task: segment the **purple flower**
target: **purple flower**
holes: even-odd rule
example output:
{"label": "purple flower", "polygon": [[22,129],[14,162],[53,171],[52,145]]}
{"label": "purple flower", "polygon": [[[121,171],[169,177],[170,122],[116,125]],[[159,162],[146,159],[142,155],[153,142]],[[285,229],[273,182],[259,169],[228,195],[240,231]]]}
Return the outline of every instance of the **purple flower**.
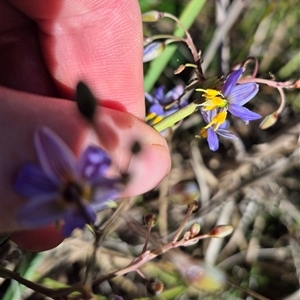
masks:
{"label": "purple flower", "polygon": [[227,110],[233,115],[243,120],[247,123],[250,121],[259,119],[262,117],[259,115],[242,106],[251,100],[258,92],[259,88],[257,84],[252,82],[241,84],[237,84],[238,79],[239,79],[244,71],[244,69],[239,69],[234,71],[227,76],[224,84],[221,91],[222,94],[227,101]]}
{"label": "purple flower", "polygon": [[184,99],[180,99],[180,101],[177,101],[182,94],[183,94],[184,90],[183,86],[178,85],[166,94],[164,93],[165,87],[161,86],[154,91],[153,96],[148,93],[145,93],[145,97],[150,104],[146,118],[146,121],[152,120],[153,124],[170,115],[177,111],[179,109],[187,105],[189,103]]}
{"label": "purple flower", "polygon": [[[219,143],[218,136],[219,135],[227,139],[237,139],[237,137],[229,131],[226,129],[229,127],[229,123],[226,119],[216,130],[213,126],[207,126],[203,127],[200,131],[200,136],[204,138],[207,138],[207,140],[210,150],[215,151],[217,151],[219,147]],[[205,122],[209,124],[212,120],[216,117],[217,113],[216,109],[208,111],[205,111],[201,109],[201,113]]]}
{"label": "purple flower", "polygon": [[212,89],[196,89],[203,92],[203,97],[207,100],[200,105],[202,106],[202,110],[207,111],[219,109],[218,113],[215,117],[211,119],[209,126],[215,125],[215,131],[226,120],[227,114],[227,110],[233,115],[244,120],[247,124],[249,121],[256,120],[262,117],[258,114],[242,106],[251,100],[257,93],[259,89],[258,85],[252,82],[241,84],[237,84],[238,80],[243,73],[244,69],[239,69],[234,71],[227,76],[224,84],[221,91],[216,90]]}
{"label": "purple flower", "polygon": [[35,147],[39,159],[40,165],[29,163],[25,164],[18,174],[14,187],[15,191],[22,195],[28,199],[27,203],[17,212],[16,219],[20,225],[28,227],[40,227],[60,220],[64,220],[64,225],[62,231],[65,236],[69,236],[74,228],[83,228],[86,223],[94,223],[96,218],[95,211],[102,209],[105,207],[109,200],[115,198],[123,187],[119,178],[110,179],[105,176],[106,171],[111,166],[111,161],[107,154],[100,148],[96,146],[89,146],[82,154],[77,161],[74,154],[64,142],[51,130],[45,127],[41,127],[35,134]]}

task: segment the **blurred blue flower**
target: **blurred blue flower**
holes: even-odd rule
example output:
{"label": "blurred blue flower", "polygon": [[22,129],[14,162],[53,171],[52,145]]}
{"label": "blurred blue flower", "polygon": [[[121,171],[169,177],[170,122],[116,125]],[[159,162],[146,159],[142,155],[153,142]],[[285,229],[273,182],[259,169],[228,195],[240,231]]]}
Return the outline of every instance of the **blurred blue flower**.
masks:
{"label": "blurred blue flower", "polygon": [[151,125],[155,124],[164,118],[172,114],[189,103],[186,100],[182,98],[178,100],[181,95],[183,94],[184,90],[183,86],[178,85],[166,94],[164,93],[165,87],[161,86],[156,89],[153,94],[145,93],[145,97],[150,104],[146,118],[147,122],[151,121]]}
{"label": "blurred blue flower", "polygon": [[[223,137],[227,139],[238,139],[234,134],[227,130],[229,126],[229,122],[226,120],[216,129],[214,129],[214,126],[207,126],[203,127],[200,131],[199,136],[203,138],[207,138],[207,140],[210,150],[214,151],[218,151],[219,145],[218,135]],[[217,110],[215,109],[208,111],[201,109],[201,113],[203,118],[205,122],[209,124],[211,120],[215,118],[217,114]]]}
{"label": "blurred blue flower", "polygon": [[83,228],[86,223],[94,223],[96,218],[95,211],[102,209],[107,205],[108,201],[116,197],[123,186],[119,178],[110,179],[105,176],[106,171],[111,166],[111,161],[107,154],[100,148],[96,146],[89,146],[82,154],[77,161],[74,154],[64,142],[51,130],[45,127],[41,127],[35,134],[35,146],[40,165],[29,163],[25,164],[18,174],[14,187],[15,191],[22,195],[28,199],[27,203],[19,209],[16,216],[16,220],[21,226],[32,227],[40,227],[60,220],[64,220],[64,224],[62,228],[62,233],[68,237],[75,228]]}

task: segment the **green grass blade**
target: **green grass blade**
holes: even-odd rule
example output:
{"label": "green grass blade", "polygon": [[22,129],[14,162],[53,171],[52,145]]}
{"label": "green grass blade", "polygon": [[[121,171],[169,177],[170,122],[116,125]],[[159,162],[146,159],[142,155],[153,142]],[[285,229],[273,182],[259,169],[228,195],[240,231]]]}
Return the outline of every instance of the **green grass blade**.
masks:
{"label": "green grass blade", "polygon": [[[144,85],[145,91],[148,92],[151,90],[171,58],[175,51],[177,46],[173,45],[169,45],[162,55],[155,60],[150,63],[149,69],[146,75],[145,74]],[[188,30],[194,22],[201,10],[206,1],[207,0],[191,0],[186,7],[182,13],[179,18],[180,20],[186,28]],[[185,36],[183,30],[178,26],[174,32],[175,36],[181,37]]]}

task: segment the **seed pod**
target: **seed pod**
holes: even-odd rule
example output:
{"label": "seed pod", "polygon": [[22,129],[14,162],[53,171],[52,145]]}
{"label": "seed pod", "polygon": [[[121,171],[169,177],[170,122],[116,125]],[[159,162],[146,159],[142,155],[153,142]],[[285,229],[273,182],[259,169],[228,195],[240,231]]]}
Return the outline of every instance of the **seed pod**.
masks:
{"label": "seed pod", "polygon": [[259,127],[262,129],[266,129],[272,126],[277,122],[278,118],[278,113],[276,112],[273,113],[265,117],[263,121],[260,123]]}

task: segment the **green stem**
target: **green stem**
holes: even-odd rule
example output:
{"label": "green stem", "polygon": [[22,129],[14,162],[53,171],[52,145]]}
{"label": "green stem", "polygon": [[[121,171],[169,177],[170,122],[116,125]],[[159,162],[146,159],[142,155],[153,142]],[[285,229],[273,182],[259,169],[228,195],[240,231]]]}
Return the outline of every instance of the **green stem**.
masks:
{"label": "green stem", "polygon": [[177,111],[171,115],[165,118],[161,121],[153,125],[153,128],[159,132],[161,132],[166,129],[173,126],[174,124],[192,114],[198,109],[199,106],[200,105],[193,102],[192,103],[185,107]]}

